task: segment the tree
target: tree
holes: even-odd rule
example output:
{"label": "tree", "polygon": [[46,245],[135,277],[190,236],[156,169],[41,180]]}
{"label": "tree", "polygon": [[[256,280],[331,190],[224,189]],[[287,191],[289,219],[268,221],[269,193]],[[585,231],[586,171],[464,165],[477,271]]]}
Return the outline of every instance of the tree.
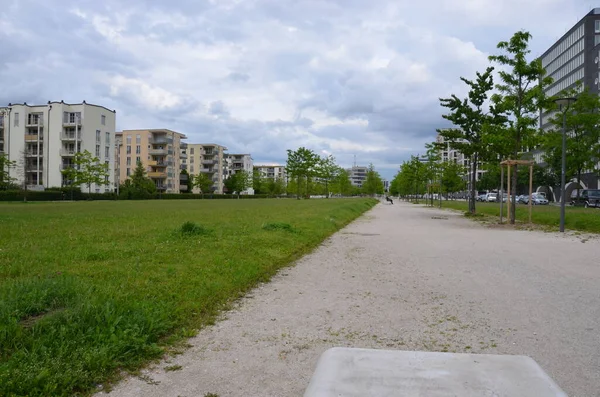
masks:
{"label": "tree", "polygon": [[[577,182],[581,187],[581,177],[583,172],[596,168],[600,149],[600,98],[597,94],[591,93],[587,86],[580,92],[581,87],[576,87],[559,94],[563,97],[577,97],[577,101],[566,110],[565,124],[567,133],[566,160],[566,174],[568,179],[576,178]],[[542,139],[542,147],[545,153],[545,161],[550,165],[555,167],[555,173],[560,175],[562,157],[562,146],[563,112],[557,112],[551,121],[555,128],[545,133]]]}
{"label": "tree", "polygon": [[[495,133],[488,136],[490,145],[495,148],[496,153],[507,156],[513,159],[518,159],[520,152],[527,148],[534,148],[539,142],[539,135],[538,121],[539,109],[548,108],[548,103],[544,93],[544,88],[553,81],[550,77],[545,77],[545,71],[539,58],[528,62],[526,56],[530,53],[529,46],[530,34],[525,31],[519,31],[514,34],[509,41],[502,41],[496,46],[503,54],[489,56],[490,61],[500,64],[502,68],[498,73],[502,83],[494,85],[498,92],[492,96],[492,100],[497,110],[505,116],[500,128],[495,129]],[[514,203],[516,196],[517,174],[518,170],[516,165],[512,177],[514,190],[512,192]],[[510,223],[515,224],[516,206],[511,206]]]}
{"label": "tree", "polygon": [[459,78],[470,88],[466,98],[461,100],[454,94],[449,98],[440,98],[441,106],[448,108],[450,112],[442,117],[450,121],[457,128],[440,129],[436,130],[444,140],[452,149],[460,151],[464,156],[470,159],[471,169],[471,175],[469,207],[469,212],[474,214],[476,210],[475,205],[477,168],[479,162],[487,156],[486,150],[487,146],[484,140],[484,134],[490,129],[503,121],[495,106],[490,105],[487,112],[484,107],[488,104],[489,93],[494,87],[492,74],[495,68],[489,66],[483,74],[477,71],[474,82],[463,77]]}
{"label": "tree", "polygon": [[377,194],[383,194],[384,190],[383,182],[378,172],[376,172],[373,164],[371,163],[367,170],[366,178],[362,186],[362,193],[372,195]]}
{"label": "tree", "polygon": [[352,194],[352,185],[348,171],[340,167],[337,167],[331,185],[331,192],[337,194],[343,195],[344,196],[348,196]]}
{"label": "tree", "polygon": [[281,179],[271,178],[267,178],[267,179],[263,181],[264,190],[268,195],[272,196],[276,196],[280,195],[284,192],[285,188],[283,181]]}
{"label": "tree", "polygon": [[67,178],[72,189],[79,186],[84,185],[88,185],[88,193],[91,193],[91,184],[104,185],[108,184],[109,169],[108,164],[101,162],[98,157],[93,157],[89,151],[85,150],[84,152],[75,153],[72,166],[61,171]]}
{"label": "tree", "polygon": [[8,155],[0,152],[0,190],[7,190],[13,187],[17,179],[13,177],[11,177],[10,173],[11,169],[14,169],[17,165],[16,161],[10,161]]}
{"label": "tree", "polygon": [[[198,188],[203,196],[206,193],[212,192],[213,182],[211,178],[205,173],[199,173],[199,174],[195,176],[193,182],[193,186]],[[229,188],[225,182],[226,187],[229,189]]]}
{"label": "tree", "polygon": [[264,181],[261,173],[258,169],[254,169],[253,171],[252,178],[252,184],[255,194],[262,194],[263,192],[263,185]]}
{"label": "tree", "polygon": [[149,198],[152,194],[156,192],[156,185],[151,179],[147,177],[146,170],[141,162],[138,162],[133,173],[120,187],[120,196],[129,199],[142,199]]}
{"label": "tree", "polygon": [[329,189],[329,184],[331,180],[335,177],[338,167],[333,156],[329,154],[329,156],[320,158],[316,166],[316,173],[319,178],[324,182],[325,188],[325,194],[328,199],[330,194]]}
{"label": "tree", "polygon": [[241,192],[249,188],[252,184],[252,176],[249,172],[245,171],[242,171],[235,173],[228,176],[224,183],[230,193],[236,192],[239,199],[239,197]]}
{"label": "tree", "polygon": [[319,160],[319,156],[311,150],[303,147],[301,147],[295,151],[288,149],[287,152],[288,156],[286,164],[286,171],[289,176],[296,179],[297,187],[297,198],[300,199],[301,191],[301,181],[304,177],[306,181],[306,194],[309,199],[309,186],[311,177],[315,175],[316,167]]}
{"label": "tree", "polygon": [[461,165],[453,161],[448,161],[441,164],[441,182],[442,190],[446,192],[447,195],[465,190],[465,180],[463,179],[464,171],[464,167]]}

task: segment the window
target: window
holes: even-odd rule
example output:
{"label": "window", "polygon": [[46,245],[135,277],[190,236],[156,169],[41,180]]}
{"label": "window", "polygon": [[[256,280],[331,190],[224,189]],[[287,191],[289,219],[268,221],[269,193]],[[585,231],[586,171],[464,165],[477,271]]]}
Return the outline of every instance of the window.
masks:
{"label": "window", "polygon": [[594,21],[595,25],[595,33],[600,33],[600,20],[596,20]]}
{"label": "window", "polygon": [[95,155],[96,157],[100,157],[100,145],[96,145]]}
{"label": "window", "polygon": [[136,158],[136,164],[140,163],[141,162],[141,158],[142,157],[138,156]]}
{"label": "window", "polygon": [[101,123],[102,125],[106,125],[106,117],[105,115],[101,115]]}
{"label": "window", "polygon": [[140,154],[141,152],[141,147],[142,146],[138,145],[136,147],[136,154]]}
{"label": "window", "polygon": [[19,114],[18,112],[14,114],[14,126],[17,127],[19,126]]}
{"label": "window", "polygon": [[100,130],[96,130],[96,142],[99,142],[97,143],[101,142],[101,132]]}
{"label": "window", "polygon": [[192,148],[194,147],[190,148],[190,155],[194,155],[194,148]]}
{"label": "window", "polygon": [[126,162],[126,164],[127,166],[131,166],[131,157],[127,157]]}
{"label": "window", "polygon": [[191,157],[190,160],[190,164],[193,164],[194,162],[194,157]]}
{"label": "window", "polygon": [[126,150],[126,154],[131,154],[131,146],[129,145],[127,145]]}
{"label": "window", "polygon": [[190,173],[193,173],[194,171],[194,166],[192,165],[190,165]]}
{"label": "window", "polygon": [[138,146],[141,142],[141,136],[142,135],[138,134],[136,136],[136,144],[138,144]]}
{"label": "window", "polygon": [[126,138],[127,144],[130,145],[132,140],[131,135],[128,135]]}
{"label": "window", "polygon": [[597,33],[594,37],[594,46],[598,46],[596,45],[600,44],[600,35],[598,34]]}
{"label": "window", "polygon": [[63,123],[68,124],[74,124],[81,121],[81,112],[64,112],[63,115]]}
{"label": "window", "polygon": [[111,133],[107,132],[105,134],[105,143],[107,146],[110,145],[110,134]]}
{"label": "window", "polygon": [[107,160],[110,156],[110,147],[106,146],[108,147],[105,147],[105,157]]}
{"label": "window", "polygon": [[128,178],[131,174],[131,170],[132,169],[128,168],[126,170],[126,176],[128,176]]}

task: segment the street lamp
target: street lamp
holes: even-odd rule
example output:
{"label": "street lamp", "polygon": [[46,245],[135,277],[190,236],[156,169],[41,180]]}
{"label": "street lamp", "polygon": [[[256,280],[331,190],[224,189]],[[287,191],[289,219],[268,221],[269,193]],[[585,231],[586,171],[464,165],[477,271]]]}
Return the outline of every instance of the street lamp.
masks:
{"label": "street lamp", "polygon": [[573,97],[556,98],[554,101],[559,107],[559,109],[563,114],[563,120],[562,143],[562,154],[561,177],[561,197],[560,222],[559,231],[564,232],[565,221],[566,185],[566,113],[569,108],[577,99]]}

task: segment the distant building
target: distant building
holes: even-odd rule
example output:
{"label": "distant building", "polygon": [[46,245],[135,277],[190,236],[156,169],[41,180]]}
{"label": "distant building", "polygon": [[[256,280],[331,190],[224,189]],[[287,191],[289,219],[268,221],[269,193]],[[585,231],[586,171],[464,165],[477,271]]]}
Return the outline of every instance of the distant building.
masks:
{"label": "distant building", "polygon": [[257,170],[260,174],[262,178],[267,179],[281,180],[286,181],[287,175],[285,170],[285,166],[273,164],[262,164],[260,165],[254,165],[254,170]]}
{"label": "distant building", "polygon": [[[226,154],[225,156],[226,162],[226,166],[227,170],[226,175],[229,176],[241,172],[246,172],[250,177],[253,172],[253,160],[250,154]],[[249,188],[239,194],[254,194],[254,190],[251,185]]]}
{"label": "distant building", "polygon": [[118,165],[115,169],[117,183],[121,184],[133,174],[138,162],[142,163],[147,172],[147,176],[155,183],[157,191],[169,193],[180,193],[181,154],[182,140],[187,138],[184,134],[166,129],[147,129],[145,130],[126,130],[117,133],[117,145]]}
{"label": "distant building", "polygon": [[[224,184],[224,180],[227,170],[226,158],[225,157],[227,149],[225,146],[214,144],[188,144],[188,148],[187,152],[189,159],[187,165],[190,176],[194,176],[203,173],[209,176],[213,182],[212,192],[219,194],[223,194]],[[198,193],[200,192],[198,188],[194,188],[193,192]]]}
{"label": "distant building", "polygon": [[[86,103],[69,104],[62,102],[49,102],[44,105],[10,104],[6,107],[0,107],[0,153],[6,154],[10,160],[16,161],[18,167],[11,169],[10,174],[21,185],[25,184],[31,189],[43,190],[44,188],[65,186],[69,183],[60,171],[72,166],[75,154],[87,150],[101,162],[107,164],[111,171],[114,166],[114,155],[113,148],[115,136],[116,112],[105,107]],[[106,185],[90,185],[91,192],[104,192],[113,190],[113,173],[109,172]],[[83,185],[81,189],[86,192],[89,186]]]}
{"label": "distant building", "polygon": [[[466,181],[471,181],[472,170],[471,166],[471,162],[469,158],[465,156],[461,152],[450,147],[450,143],[445,140],[443,136],[438,133],[436,139],[436,143],[441,144],[445,147],[441,151],[441,157],[440,162],[446,162],[451,161],[457,163],[461,165],[465,168],[464,179]],[[479,181],[484,173],[487,172],[483,167],[483,163],[479,161],[477,168],[476,180]]]}
{"label": "distant building", "polygon": [[366,180],[368,169],[368,167],[358,166],[353,166],[352,168],[346,169],[349,175],[350,180],[352,185],[361,188],[363,184]]}

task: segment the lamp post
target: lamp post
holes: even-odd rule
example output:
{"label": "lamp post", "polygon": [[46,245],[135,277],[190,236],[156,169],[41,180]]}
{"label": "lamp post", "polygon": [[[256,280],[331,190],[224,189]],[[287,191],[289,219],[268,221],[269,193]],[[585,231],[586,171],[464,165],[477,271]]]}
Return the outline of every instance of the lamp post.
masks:
{"label": "lamp post", "polygon": [[566,113],[569,108],[577,99],[572,97],[556,98],[554,101],[559,107],[559,109],[563,114],[562,146],[561,180],[561,189],[560,218],[560,222],[559,231],[564,233],[565,225],[566,183]]}

